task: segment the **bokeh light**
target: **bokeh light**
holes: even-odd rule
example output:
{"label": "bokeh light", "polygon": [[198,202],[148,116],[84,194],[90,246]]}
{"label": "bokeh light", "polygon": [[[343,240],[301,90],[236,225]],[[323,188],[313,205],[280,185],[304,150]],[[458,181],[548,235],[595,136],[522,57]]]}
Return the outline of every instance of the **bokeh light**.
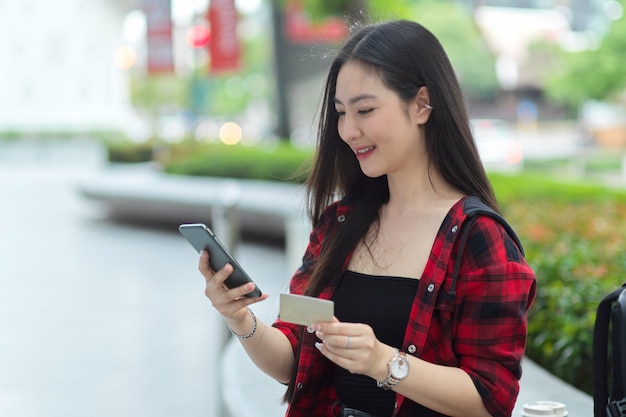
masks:
{"label": "bokeh light", "polygon": [[606,14],[608,18],[615,21],[621,19],[623,15],[624,10],[622,5],[619,1],[611,0],[604,3],[603,7]]}
{"label": "bokeh light", "polygon": [[210,30],[207,26],[203,25],[193,25],[187,32],[187,44],[193,48],[203,48],[207,47],[210,41]]}
{"label": "bokeh light", "polygon": [[115,51],[114,58],[115,65],[119,68],[124,69],[130,69],[136,64],[137,60],[137,54],[134,48],[130,46],[121,46]]}
{"label": "bokeh light", "polygon": [[242,129],[237,123],[233,122],[228,122],[223,124],[220,128],[219,133],[219,137],[221,141],[225,144],[230,145],[234,145],[240,142],[242,138]]}

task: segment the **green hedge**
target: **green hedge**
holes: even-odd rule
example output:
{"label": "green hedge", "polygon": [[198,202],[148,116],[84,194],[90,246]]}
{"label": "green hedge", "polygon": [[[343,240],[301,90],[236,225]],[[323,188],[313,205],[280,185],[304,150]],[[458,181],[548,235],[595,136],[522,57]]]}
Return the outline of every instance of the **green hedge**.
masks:
{"label": "green hedge", "polygon": [[164,165],[164,170],[169,173],[182,175],[228,177],[233,178],[303,182],[306,178],[310,161],[312,157],[312,151],[298,148],[287,144],[279,144],[248,146],[215,144],[193,145],[184,150],[184,145],[177,148],[172,148],[172,154],[169,161]]}
{"label": "green hedge", "polygon": [[312,150],[303,149],[284,143],[263,144],[254,146],[232,145],[226,145],[219,143],[199,143],[193,140],[189,140],[176,144],[169,144],[158,142],[153,142],[137,144],[121,141],[107,143],[108,162],[119,163],[126,163],[147,162],[155,160],[161,163],[165,172],[180,175],[225,177],[247,179],[271,180],[295,182],[304,182],[308,173],[313,154]]}
{"label": "green hedge", "polygon": [[610,188],[595,184],[574,183],[526,174],[514,176],[490,176],[505,215],[519,234],[525,247],[527,260],[536,273],[538,281],[537,297],[529,315],[528,356],[556,376],[592,395],[592,350],[593,328],[598,302],[608,293],[626,281],[626,190]]}
{"label": "green hedge", "polygon": [[107,155],[109,162],[122,163],[131,163],[148,162],[153,160],[154,150],[154,145],[151,143],[145,143],[137,144],[126,142],[112,142],[107,144]]}

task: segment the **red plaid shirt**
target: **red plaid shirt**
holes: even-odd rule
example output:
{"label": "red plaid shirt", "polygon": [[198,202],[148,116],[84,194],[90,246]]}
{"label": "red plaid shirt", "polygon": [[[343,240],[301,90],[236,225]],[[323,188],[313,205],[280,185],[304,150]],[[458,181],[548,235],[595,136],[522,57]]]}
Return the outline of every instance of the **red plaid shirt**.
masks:
{"label": "red plaid shirt", "polygon": [[[534,273],[524,260],[523,255],[510,236],[498,221],[488,216],[479,216],[471,226],[463,253],[455,289],[452,284],[462,225],[467,218],[462,198],[450,211],[444,220],[435,240],[412,307],[401,350],[432,363],[462,368],[471,377],[488,411],[495,417],[511,416],[519,390],[518,380],[521,376],[521,360],[524,354],[527,331],[526,314],[534,298],[536,285]],[[287,411],[287,417],[316,416],[332,416],[331,407],[337,398],[332,379],[332,364],[314,347],[315,337],[303,327],[278,320],[273,324],[288,337],[298,358],[295,392]],[[339,227],[345,216],[350,216],[351,208],[337,201],[324,212],[318,226],[313,231],[300,268],[292,278],[290,292],[301,293],[319,256],[326,231],[330,228]],[[396,393],[396,407],[392,416],[414,416],[414,402]],[[321,293],[320,298],[331,299],[336,287],[330,286]],[[441,416],[433,411],[427,416]],[[349,262],[349,257],[344,264],[344,270]]]}

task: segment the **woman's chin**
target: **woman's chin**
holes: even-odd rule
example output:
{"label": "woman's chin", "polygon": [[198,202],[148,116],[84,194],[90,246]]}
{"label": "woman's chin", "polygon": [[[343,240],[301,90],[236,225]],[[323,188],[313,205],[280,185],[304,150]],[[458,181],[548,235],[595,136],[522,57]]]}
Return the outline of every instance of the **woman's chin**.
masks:
{"label": "woman's chin", "polygon": [[385,175],[385,173],[378,170],[366,169],[365,169],[361,166],[362,171],[364,175],[370,178],[378,178]]}

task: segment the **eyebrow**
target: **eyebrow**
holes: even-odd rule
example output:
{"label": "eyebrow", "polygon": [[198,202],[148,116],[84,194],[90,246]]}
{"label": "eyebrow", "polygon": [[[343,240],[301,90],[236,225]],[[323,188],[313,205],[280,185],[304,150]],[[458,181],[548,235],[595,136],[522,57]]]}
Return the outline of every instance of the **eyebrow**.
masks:
{"label": "eyebrow", "polygon": [[[370,99],[374,99],[378,98],[374,95],[370,94],[361,94],[349,99],[349,104],[353,105],[358,102],[362,100]],[[333,99],[336,104],[343,104],[337,97],[333,97],[335,98]]]}

